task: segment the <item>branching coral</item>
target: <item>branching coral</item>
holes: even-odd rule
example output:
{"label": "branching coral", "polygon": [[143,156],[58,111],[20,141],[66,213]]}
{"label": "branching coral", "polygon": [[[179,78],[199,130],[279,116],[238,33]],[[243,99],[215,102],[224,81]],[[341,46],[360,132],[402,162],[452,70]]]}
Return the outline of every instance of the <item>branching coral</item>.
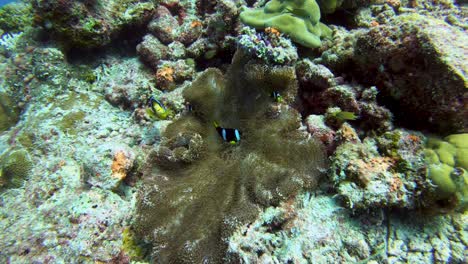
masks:
{"label": "branching coral", "polygon": [[[167,138],[151,160],[155,161],[159,166],[150,163],[139,198],[136,226],[136,232],[153,245],[152,257],[160,263],[219,263],[228,261],[225,257],[226,245],[224,240],[239,225],[252,221],[263,206],[276,205],[295,194],[301,189],[314,187],[324,165],[324,156],[322,146],[298,130],[300,123],[300,114],[288,105],[276,103],[270,95],[273,91],[281,92],[285,103],[292,103],[298,90],[294,69],[290,67],[270,68],[244,61],[242,56],[236,55],[232,68],[224,76],[218,69],[207,69],[183,94],[193,107],[193,112],[169,125],[163,136]],[[225,127],[235,127],[241,131],[242,138],[239,144],[233,146],[223,142],[212,125],[213,120]]]}

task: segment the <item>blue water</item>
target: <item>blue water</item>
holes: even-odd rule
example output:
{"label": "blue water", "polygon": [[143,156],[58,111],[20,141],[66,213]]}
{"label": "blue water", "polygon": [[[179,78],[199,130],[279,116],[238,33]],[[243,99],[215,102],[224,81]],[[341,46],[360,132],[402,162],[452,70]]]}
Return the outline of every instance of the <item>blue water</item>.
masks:
{"label": "blue water", "polygon": [[9,3],[14,2],[16,1],[12,0],[0,0],[0,7]]}

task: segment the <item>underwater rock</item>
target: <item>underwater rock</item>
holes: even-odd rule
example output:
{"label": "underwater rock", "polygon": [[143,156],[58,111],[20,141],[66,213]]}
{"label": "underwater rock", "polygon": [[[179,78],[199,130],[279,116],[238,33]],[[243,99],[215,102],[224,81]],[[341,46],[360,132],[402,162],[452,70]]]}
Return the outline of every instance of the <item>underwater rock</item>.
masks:
{"label": "underwater rock", "polygon": [[84,173],[82,180],[88,184],[102,189],[115,191],[126,178],[132,174],[136,161],[137,152],[128,146],[123,144],[108,143],[98,146],[87,154],[82,156]]}
{"label": "underwater rock", "polygon": [[335,147],[335,131],[330,128],[325,124],[325,120],[323,115],[309,115],[305,120],[305,124],[309,133],[311,133],[314,137],[318,139],[326,146],[327,152],[329,154],[333,153]]}
{"label": "underwater rock", "polygon": [[[398,125],[414,129],[423,129],[444,134],[465,131],[467,126],[466,98],[466,89],[468,85],[466,79],[466,56],[462,45],[468,41],[462,28],[431,17],[434,13],[428,12],[418,14],[410,10],[400,15],[391,17],[383,24],[378,23],[369,29],[358,29],[349,31],[342,28],[336,28],[333,38],[326,43],[326,48],[321,57],[313,60],[317,64],[322,64],[329,68],[336,76],[345,75],[361,83],[377,87],[379,103],[391,110]],[[445,8],[445,13],[457,12],[457,8]],[[460,16],[458,12],[453,16]]]}
{"label": "underwater rock", "polygon": [[[330,178],[347,207],[360,209],[393,207],[414,209],[418,207],[424,191],[431,190],[431,185],[426,181],[424,156],[423,139],[422,135],[412,133],[402,130],[395,130],[374,138],[366,137],[362,143],[353,135],[354,140],[347,140],[338,147],[331,159]],[[345,131],[339,133],[343,138]]]}
{"label": "underwater rock", "polygon": [[[148,168],[144,174],[144,183],[139,193],[135,229],[137,234],[152,245],[151,258],[161,262],[198,263],[204,261],[219,263],[227,261],[225,239],[236,227],[253,219],[262,207],[277,204],[295,195],[301,190],[315,187],[325,164],[323,149],[320,143],[307,137],[306,133],[299,131],[301,121],[299,112],[287,105],[294,102],[297,84],[293,67],[272,68],[249,62],[238,53],[226,75],[216,69],[206,69],[184,92],[184,97],[190,104],[193,110],[170,124],[162,135],[166,138],[147,164]],[[240,131],[240,140],[236,144],[225,142],[213,125],[216,120],[224,129],[235,128]],[[279,91],[284,97],[283,103],[276,103],[271,96],[272,91]]]}
{"label": "underwater rock", "polygon": [[169,48],[159,41],[157,38],[150,34],[144,36],[142,43],[137,45],[136,49],[139,56],[141,60],[149,64],[152,68],[156,68],[159,61],[163,59],[167,59],[169,55]]}
{"label": "underwater rock", "polygon": [[[197,62],[202,64],[201,68],[207,68],[210,63],[218,64],[225,63],[229,63],[236,48],[236,37],[238,34],[238,6],[232,1],[222,0],[208,3],[202,2],[186,2],[162,1],[155,10],[156,14],[154,19],[149,23],[148,28],[149,33],[145,36],[143,41],[137,47],[137,52],[142,60],[147,63],[156,71],[159,60],[174,61],[190,58]],[[222,54],[219,59],[217,54]]]}
{"label": "underwater rock", "polygon": [[125,0],[103,1],[102,0],[90,1],[54,0],[33,0],[32,4],[35,11],[36,23],[44,27],[55,38],[67,48],[73,47],[78,48],[92,48],[105,46],[118,37],[121,32],[131,27],[141,27],[150,21],[153,13],[154,5],[153,1],[141,0]]}
{"label": "underwater rock", "polygon": [[110,175],[120,181],[124,180],[130,173],[134,166],[135,158],[135,154],[132,152],[127,151],[123,150],[116,150],[113,156],[113,159],[111,167],[112,175]]}
{"label": "underwater rock", "polygon": [[468,126],[468,114],[466,97],[468,84],[467,75],[467,61],[463,43],[468,43],[468,38],[464,32],[442,21],[415,14],[408,14],[395,17],[390,24],[377,27],[370,29],[368,33],[359,35],[357,40],[354,60],[360,70],[359,75],[367,81],[377,84],[378,88],[382,95],[388,98],[385,102],[400,121],[411,128],[422,128],[438,132],[446,133],[450,131],[464,131]]}
{"label": "underwater rock", "polygon": [[176,86],[182,83],[187,80],[191,80],[195,73],[195,62],[191,59],[184,60],[180,59],[175,61],[161,60],[158,64],[156,74],[156,80],[158,89],[163,90],[173,90]]}
{"label": "underwater rock", "polygon": [[[178,14],[172,14],[168,8],[164,6],[158,6],[156,10],[156,17],[149,23],[148,27],[149,31],[163,43],[167,45],[174,41],[182,42],[185,45],[189,45],[200,37],[203,31],[203,24],[201,20],[196,16],[184,17],[181,25],[178,20]],[[176,8],[172,8],[173,11],[177,10]],[[177,12],[181,12],[180,8]]]}
{"label": "underwater rock", "polygon": [[410,212],[408,213],[400,213],[391,215],[388,220],[389,225],[388,230],[389,237],[388,242],[388,260],[393,262],[408,261],[415,263],[423,263],[446,262],[463,263],[466,259],[466,250],[467,244],[465,232],[461,230],[466,229],[467,214],[452,214],[433,216],[416,212]]}
{"label": "underwater rock", "polygon": [[308,59],[302,59],[295,65],[299,81],[302,87],[313,87],[322,90],[334,86],[339,85],[333,73],[328,68],[323,65],[314,63]]}
{"label": "underwater rock", "polygon": [[100,65],[93,71],[97,77],[95,83],[95,90],[103,94],[108,102],[114,106],[127,110],[133,110],[142,105],[144,105],[150,96],[150,92],[156,90],[154,86],[154,73],[146,67],[136,58],[130,58],[118,61],[110,60]]}
{"label": "underwater rock", "polygon": [[320,64],[325,66],[336,75],[340,75],[343,73],[350,74],[354,68],[353,61],[356,40],[359,34],[365,34],[366,31],[363,29],[358,29],[350,31],[342,27],[336,26],[334,29],[332,38],[324,40],[323,50],[322,54],[318,57],[311,61],[316,64]]}
{"label": "underwater rock", "polygon": [[386,107],[381,106],[377,101],[377,97],[378,91],[375,86],[367,88],[356,84],[349,84],[341,77],[336,77],[325,65],[317,64],[307,59],[303,59],[296,64],[296,70],[300,86],[300,110],[303,115],[316,114],[326,114],[326,124],[334,129],[338,129],[344,121],[352,121],[355,126],[365,131],[375,130],[384,132],[394,127],[392,121],[393,115]]}

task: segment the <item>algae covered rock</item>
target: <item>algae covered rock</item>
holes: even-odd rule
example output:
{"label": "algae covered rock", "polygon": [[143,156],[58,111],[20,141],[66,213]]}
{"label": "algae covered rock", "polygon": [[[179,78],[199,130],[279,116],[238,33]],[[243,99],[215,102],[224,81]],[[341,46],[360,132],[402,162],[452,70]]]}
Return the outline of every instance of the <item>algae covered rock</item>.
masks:
{"label": "algae covered rock", "polygon": [[[332,158],[331,173],[331,179],[347,207],[360,209],[394,207],[399,208],[417,208],[422,194],[420,190],[427,190],[431,187],[425,180],[423,146],[421,135],[402,130],[395,130],[374,138],[368,136],[361,143],[357,137],[340,136],[346,138],[351,138],[351,140],[340,145],[335,152]],[[341,130],[341,134],[347,133]]]}
{"label": "algae covered rock", "polygon": [[[163,143],[149,159],[138,201],[135,226],[136,234],[152,245],[151,256],[161,262],[190,263],[225,263],[227,245],[225,241],[235,228],[254,219],[262,207],[278,204],[306,189],[315,188],[324,165],[324,152],[320,143],[307,137],[306,133],[300,132],[300,114],[285,103],[293,103],[297,90],[297,83],[293,67],[270,68],[247,61],[238,53],[226,75],[217,69],[206,69],[184,92],[184,97],[190,104],[193,110],[170,124],[165,131]],[[226,143],[212,123],[218,122],[222,127],[239,129],[241,140],[234,144]],[[284,97],[283,103],[275,102],[271,96],[271,91],[279,91]]]}
{"label": "algae covered rock", "polygon": [[32,8],[30,4],[26,2],[14,2],[0,7],[0,29],[5,32],[12,33],[17,33],[22,32],[29,26],[33,25],[33,15],[32,17],[33,12]]}
{"label": "algae covered rock", "polygon": [[407,14],[393,18],[389,24],[371,28],[367,33],[358,35],[355,45],[354,61],[360,70],[359,75],[367,81],[377,83],[382,96],[386,96],[386,102],[391,108],[397,119],[401,119],[404,124],[412,128],[423,128],[443,133],[461,131],[468,126],[466,98],[468,84],[467,59],[465,45],[468,41],[468,37],[465,32],[440,20],[415,14]]}
{"label": "algae covered rock", "polygon": [[272,0],[266,4],[264,8],[244,10],[240,15],[240,20],[245,24],[258,29],[263,29],[269,27],[275,28],[291,37],[292,40],[308,48],[315,48],[320,47],[321,43],[320,38],[326,37],[331,35],[331,30],[320,22],[320,10],[318,4],[313,0],[301,0],[297,1],[287,0],[282,1],[278,0]]}
{"label": "algae covered rock", "polygon": [[12,188],[16,188],[21,186],[28,176],[33,165],[29,155],[27,151],[23,149],[11,149],[0,157],[0,187]]}
{"label": "algae covered rock", "polygon": [[37,19],[37,23],[41,25],[53,35],[57,39],[67,47],[90,48],[106,46],[124,30],[130,27],[140,27],[150,20],[154,7],[153,1],[140,0],[92,1],[48,0],[34,0],[32,3]]}

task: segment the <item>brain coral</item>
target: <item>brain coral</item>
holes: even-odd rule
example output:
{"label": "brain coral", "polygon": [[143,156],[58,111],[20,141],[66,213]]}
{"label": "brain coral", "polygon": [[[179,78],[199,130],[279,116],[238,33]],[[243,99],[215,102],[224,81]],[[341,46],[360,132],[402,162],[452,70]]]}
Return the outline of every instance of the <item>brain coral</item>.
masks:
{"label": "brain coral", "polygon": [[5,153],[0,157],[0,187],[12,188],[16,188],[21,186],[23,182],[29,174],[32,167],[33,166],[31,160],[27,151],[23,149],[11,149]]}
{"label": "brain coral", "polygon": [[[325,164],[323,147],[298,129],[301,121],[299,113],[288,105],[292,103],[298,90],[294,67],[269,68],[248,62],[241,55],[237,54],[231,67],[226,74],[216,69],[208,69],[185,90],[184,97],[193,107],[193,112],[177,120],[167,127],[164,135],[166,139],[150,160],[148,169],[144,176],[144,184],[140,191],[135,228],[137,234],[152,245],[151,260],[160,263],[223,263],[235,260],[226,256],[226,239],[239,225],[251,222],[263,207],[273,205],[292,197],[302,189],[314,187]],[[240,129],[242,135],[240,143],[233,145],[223,142],[212,125],[215,120],[222,126]],[[280,92],[284,99],[284,104],[276,103],[270,95],[274,90]]]}

